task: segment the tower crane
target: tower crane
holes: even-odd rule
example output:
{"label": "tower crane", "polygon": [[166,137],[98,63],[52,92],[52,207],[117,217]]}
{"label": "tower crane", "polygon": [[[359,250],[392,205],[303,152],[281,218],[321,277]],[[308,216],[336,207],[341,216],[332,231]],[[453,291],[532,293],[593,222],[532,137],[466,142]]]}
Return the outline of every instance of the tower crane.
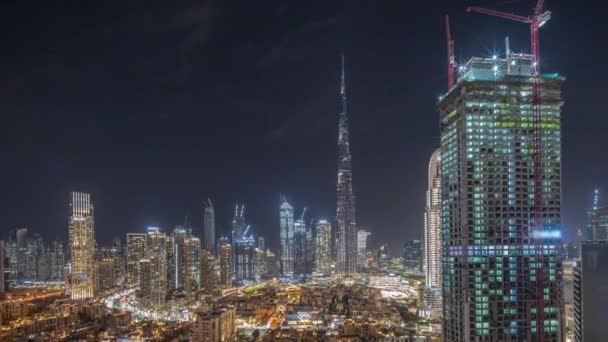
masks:
{"label": "tower crane", "polygon": [[456,68],[456,64],[454,50],[454,41],[451,36],[449,16],[446,13],[445,18],[446,33],[447,45],[448,69],[448,92],[452,88],[455,82],[455,78],[454,69]]}

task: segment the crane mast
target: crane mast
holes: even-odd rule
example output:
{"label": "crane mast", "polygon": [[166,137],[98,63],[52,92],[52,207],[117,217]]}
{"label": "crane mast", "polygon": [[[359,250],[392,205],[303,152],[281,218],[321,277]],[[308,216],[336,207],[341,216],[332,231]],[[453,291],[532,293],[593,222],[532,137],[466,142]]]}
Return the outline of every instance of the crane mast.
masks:
{"label": "crane mast", "polygon": [[454,41],[451,36],[449,16],[446,13],[445,18],[446,34],[447,44],[448,70],[448,92],[452,88],[455,82],[455,77],[454,70],[456,66],[454,51]]}

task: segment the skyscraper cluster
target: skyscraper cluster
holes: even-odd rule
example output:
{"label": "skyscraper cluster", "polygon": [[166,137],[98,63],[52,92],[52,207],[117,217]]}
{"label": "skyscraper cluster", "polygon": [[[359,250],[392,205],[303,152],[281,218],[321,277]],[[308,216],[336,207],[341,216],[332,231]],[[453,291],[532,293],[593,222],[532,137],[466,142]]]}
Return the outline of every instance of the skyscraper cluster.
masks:
{"label": "skyscraper cluster", "polygon": [[5,281],[13,286],[28,281],[38,282],[57,281],[64,281],[64,270],[66,263],[65,251],[63,241],[56,239],[49,242],[45,241],[39,233],[28,234],[28,228],[21,228],[10,231],[7,239],[4,243],[4,254],[5,270],[6,274]]}

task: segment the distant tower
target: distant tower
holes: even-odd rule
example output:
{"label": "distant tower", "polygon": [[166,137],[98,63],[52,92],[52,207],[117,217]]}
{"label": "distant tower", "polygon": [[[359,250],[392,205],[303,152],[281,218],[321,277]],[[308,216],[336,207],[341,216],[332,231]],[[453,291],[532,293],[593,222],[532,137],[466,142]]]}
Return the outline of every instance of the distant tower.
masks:
{"label": "distant tower", "polygon": [[432,154],[428,170],[428,186],[426,194],[426,203],[424,217],[424,258],[423,267],[426,278],[426,286],[431,288],[440,287],[442,278],[441,267],[441,252],[442,248],[441,229],[441,172],[440,167],[441,149],[436,149]]}
{"label": "distant tower", "polygon": [[349,146],[349,132],[347,112],[347,104],[344,61],[344,56],[342,56],[341,93],[342,110],[339,116],[338,145],[337,201],[337,212],[336,216],[337,222],[337,271],[340,273],[355,273],[357,270],[357,232],[355,218],[355,197],[353,193],[352,178],[352,159]]}
{"label": "distant tower", "polygon": [[294,273],[294,235],[295,231],[294,222],[294,209],[283,196],[280,208],[280,244],[281,248],[280,255],[281,273],[285,274]]}
{"label": "distant tower", "polygon": [[69,235],[70,261],[71,265],[70,280],[71,299],[86,299],[94,296],[94,270],[95,266],[94,257],[94,208],[88,193],[72,192],[70,195],[70,204],[71,214],[69,218]]}
{"label": "distant tower", "polygon": [[202,244],[203,249],[209,252],[215,256],[216,254],[216,248],[215,244],[216,240],[215,235],[216,231],[215,224],[215,215],[214,206],[209,198],[205,205],[203,222],[204,221],[203,243]]}

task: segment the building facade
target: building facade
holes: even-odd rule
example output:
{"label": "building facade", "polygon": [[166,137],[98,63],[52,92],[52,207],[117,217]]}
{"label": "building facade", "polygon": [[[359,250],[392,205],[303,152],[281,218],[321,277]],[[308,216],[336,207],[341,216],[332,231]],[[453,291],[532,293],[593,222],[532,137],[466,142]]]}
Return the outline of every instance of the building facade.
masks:
{"label": "building facade", "polygon": [[[438,103],[441,131],[441,168],[443,264],[443,329],[445,341],[534,341],[540,332],[546,342],[563,341],[563,312],[561,288],[561,255],[559,251],[561,230],[561,89],[563,78],[557,75],[543,75],[540,79],[542,102],[541,136],[542,140],[542,222],[535,222],[535,173],[535,130],[532,100],[533,96],[532,59],[529,55],[512,54],[505,58],[473,58],[461,67],[458,82]],[[539,298],[540,291],[544,292],[543,299]]]}
{"label": "building facade", "polygon": [[195,322],[193,324],[191,337],[193,341],[222,342],[236,341],[236,328],[235,324],[236,318],[236,310],[232,307],[226,307],[224,308],[218,308],[210,311],[197,313]]}
{"label": "building facade", "polygon": [[70,267],[69,286],[72,299],[85,299],[94,297],[94,272],[95,268],[94,251],[95,242],[94,235],[94,208],[89,193],[73,192],[70,195],[70,208],[71,214],[69,218],[69,229],[68,233],[70,253]]}
{"label": "building facade", "polygon": [[441,234],[441,170],[440,166],[441,156],[441,149],[436,149],[432,154],[428,169],[428,185],[426,195],[426,201],[424,219],[424,258],[423,267],[425,274],[426,286],[430,288],[440,288],[442,283],[441,258],[442,243]]}

